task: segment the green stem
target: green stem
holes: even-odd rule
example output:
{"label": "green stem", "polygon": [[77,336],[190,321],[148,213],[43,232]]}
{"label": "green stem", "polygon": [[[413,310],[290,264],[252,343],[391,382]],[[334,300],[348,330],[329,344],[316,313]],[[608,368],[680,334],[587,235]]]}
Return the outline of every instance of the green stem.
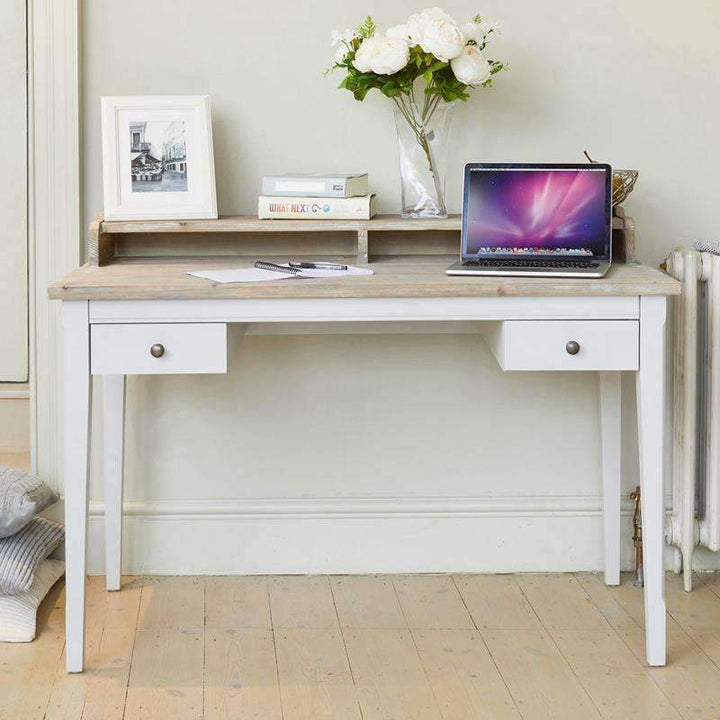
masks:
{"label": "green stem", "polygon": [[434,113],[442,96],[436,95],[428,102],[427,98],[421,113],[412,93],[397,95],[393,99],[411,128],[427,159],[429,172],[432,176],[439,208],[442,212],[446,212],[440,177],[436,169],[431,147],[426,134],[426,124]]}

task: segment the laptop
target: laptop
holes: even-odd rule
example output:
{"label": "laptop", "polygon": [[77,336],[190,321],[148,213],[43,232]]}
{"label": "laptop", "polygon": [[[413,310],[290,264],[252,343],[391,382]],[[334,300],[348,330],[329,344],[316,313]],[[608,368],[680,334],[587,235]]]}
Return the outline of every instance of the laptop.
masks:
{"label": "laptop", "polygon": [[502,164],[470,163],[465,166],[464,185],[461,260],[445,270],[448,275],[581,277],[596,278],[606,275],[611,263],[612,227],[611,207],[612,171],[608,164]]}

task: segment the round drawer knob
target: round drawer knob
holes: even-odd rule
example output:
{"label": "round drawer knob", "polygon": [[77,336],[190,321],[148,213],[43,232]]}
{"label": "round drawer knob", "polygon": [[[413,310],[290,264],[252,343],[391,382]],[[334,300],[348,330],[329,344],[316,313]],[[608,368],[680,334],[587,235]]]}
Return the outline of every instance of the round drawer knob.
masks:
{"label": "round drawer knob", "polygon": [[158,358],[162,357],[165,352],[165,347],[161,344],[157,343],[152,345],[150,349],[150,353],[153,357]]}
{"label": "round drawer knob", "polygon": [[566,350],[568,354],[573,355],[577,355],[580,350],[580,345],[576,340],[572,340],[567,342],[566,346]]}

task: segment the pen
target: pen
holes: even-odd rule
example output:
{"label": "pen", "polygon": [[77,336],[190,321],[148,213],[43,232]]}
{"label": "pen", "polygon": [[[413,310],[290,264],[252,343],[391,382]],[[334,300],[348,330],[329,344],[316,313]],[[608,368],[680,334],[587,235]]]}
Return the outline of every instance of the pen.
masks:
{"label": "pen", "polygon": [[348,265],[325,262],[319,262],[315,263],[311,262],[289,262],[288,264],[293,268],[308,269],[331,270],[342,270],[344,271],[348,269]]}
{"label": "pen", "polygon": [[301,269],[294,267],[288,267],[271,262],[258,261],[254,263],[254,267],[258,269],[262,269],[292,275],[297,275],[301,273]]}

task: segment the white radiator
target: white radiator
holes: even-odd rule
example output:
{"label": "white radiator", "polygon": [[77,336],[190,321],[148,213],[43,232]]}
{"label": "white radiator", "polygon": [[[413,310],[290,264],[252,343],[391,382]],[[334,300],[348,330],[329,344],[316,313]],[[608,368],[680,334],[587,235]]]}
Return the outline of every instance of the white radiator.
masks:
{"label": "white radiator", "polygon": [[692,586],[692,558],[695,547],[700,544],[714,551],[720,550],[720,256],[705,252],[684,250],[671,253],[666,263],[668,272],[682,283],[682,295],[675,300],[674,316],[673,413],[673,510],[667,522],[666,535],[668,542],[680,550],[685,591],[690,591]]}

